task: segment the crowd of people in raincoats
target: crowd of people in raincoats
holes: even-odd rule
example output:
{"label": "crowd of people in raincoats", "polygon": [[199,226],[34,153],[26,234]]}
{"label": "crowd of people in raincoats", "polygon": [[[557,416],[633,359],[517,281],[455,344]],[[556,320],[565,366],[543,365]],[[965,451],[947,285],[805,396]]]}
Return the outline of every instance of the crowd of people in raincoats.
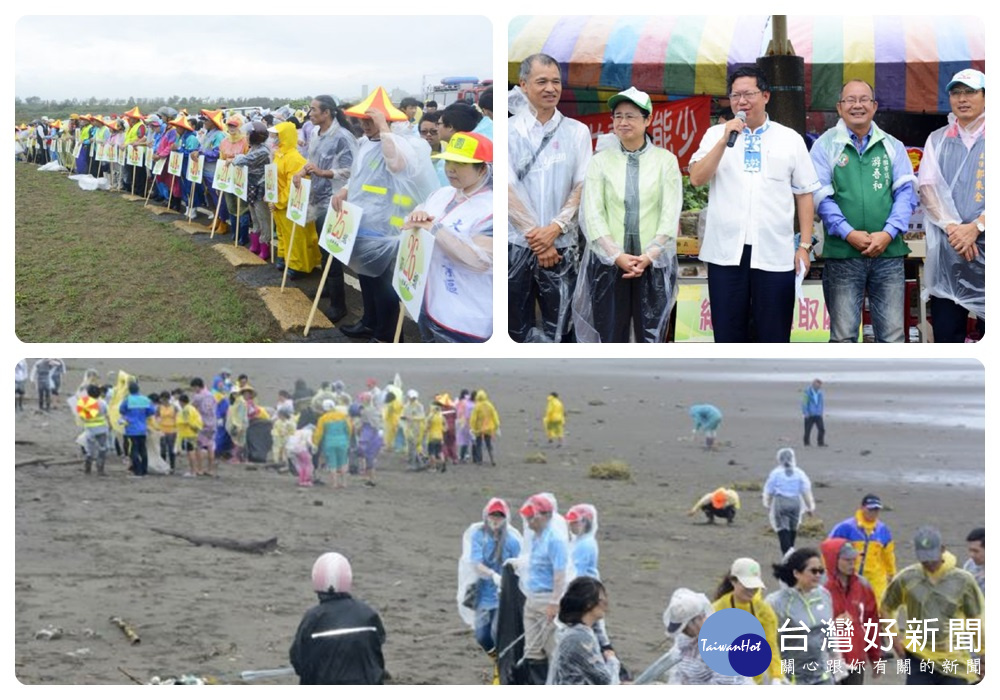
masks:
{"label": "crowd of people in raincoats", "polygon": [[[881,519],[882,501],[876,494],[865,495],[858,510],[814,544],[796,544],[796,530],[816,508],[809,477],[796,463],[794,450],[782,448],[763,489],[763,501],[778,537],[780,552],[772,568],[778,587],[768,593],[759,562],[746,555],[726,564],[719,586],[708,594],[680,586],[672,592],[662,618],[670,649],[641,672],[629,670],[615,652],[612,633],[605,620],[613,594],[603,585],[599,568],[598,511],[595,505],[581,502],[561,513],[554,493],[537,493],[527,498],[519,510],[521,530],[513,525],[511,509],[503,498],[490,497],[478,519],[463,532],[456,598],[459,614],[494,664],[494,684],[606,685],[624,683],[854,685],[893,675],[889,661],[896,655],[896,676],[905,676],[905,684],[953,685],[979,682],[984,671],[985,636],[953,649],[954,628],[984,631],[985,529],[975,527],[967,537],[968,560],[959,567],[956,552],[948,551],[937,528],[923,525],[912,536],[915,563],[897,570],[895,545],[889,527]],[[699,650],[702,626],[714,612],[733,608],[748,612],[760,623],[770,650],[756,676],[725,673],[707,662]],[[716,517],[725,517],[731,527],[740,508],[739,494],[722,486],[700,498],[688,514],[703,512],[712,526]],[[908,625],[887,634],[904,609]],[[929,628],[911,632],[911,625],[925,621]],[[922,633],[935,638],[921,644]]]}
{"label": "crowd of people in raincoats", "polygon": [[[207,383],[195,376],[187,386],[144,395],[136,378],[123,371],[110,373],[103,384],[95,369],[87,371],[75,394],[66,399],[82,430],[78,441],[86,457],[88,474],[93,463],[102,476],[108,453],[113,451],[127,462],[129,475],[140,477],[152,473],[191,476],[218,476],[218,461],[270,463],[297,476],[301,488],[328,484],[336,488],[346,487],[348,474],[357,475],[365,486],[375,486],[379,456],[394,453],[405,457],[408,470],[446,472],[449,466],[466,463],[496,466],[495,441],[500,432],[500,414],[483,389],[438,392],[425,402],[416,388],[405,389],[398,374],[382,388],[370,377],[362,390],[351,393],[343,380],[324,381],[316,390],[300,379],[291,390],[280,390],[271,402],[260,397],[249,376],[224,368]],[[39,410],[47,410],[53,379],[66,373],[60,360],[47,359],[36,362],[30,375],[41,386]],[[27,364],[24,360],[16,369],[15,405],[23,405],[23,385],[28,378]]]}
{"label": "crowd of people in raincoats", "polygon": [[[481,94],[478,106],[461,101],[443,107],[406,97],[397,109],[381,86],[354,106],[343,105],[330,95],[317,95],[305,109],[249,110],[203,109],[196,115],[166,107],[145,115],[136,107],[120,115],[71,115],[65,120],[42,119],[16,128],[16,156],[70,173],[86,189],[119,189],[181,213],[190,220],[207,211],[212,235],[234,235],[237,242],[295,279],[324,269],[328,254],[319,241],[330,210],[339,218],[345,201],[360,208],[360,221],[353,252],[346,265],[359,277],[364,313],[354,324],[340,326],[345,336],[377,342],[392,342],[395,336],[400,304],[391,283],[403,230],[425,228],[434,238],[419,325],[423,342],[483,342],[492,335],[492,230],[493,200],[492,89]],[[343,263],[333,259],[323,285],[324,311],[335,324],[347,315]],[[220,168],[241,174],[246,166],[245,196],[219,191],[214,184]],[[266,166],[275,166],[274,187],[265,176]],[[310,183],[308,201],[298,201],[305,196],[304,181]]]}

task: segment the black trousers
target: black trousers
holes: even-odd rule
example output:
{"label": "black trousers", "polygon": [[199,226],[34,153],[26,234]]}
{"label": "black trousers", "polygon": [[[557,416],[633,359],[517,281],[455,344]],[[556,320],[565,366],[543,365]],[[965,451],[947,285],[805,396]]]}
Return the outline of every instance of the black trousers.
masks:
{"label": "black trousers", "polygon": [[[934,339],[934,343],[964,343],[968,334],[969,311],[952,300],[931,296],[929,300],[929,309],[931,316]],[[981,336],[985,330],[985,321],[981,319],[977,321]]]}
{"label": "black trousers", "polygon": [[[342,315],[346,312],[346,295],[345,290],[344,267],[342,262],[334,258],[330,265],[330,269],[323,288],[322,297],[329,299],[331,316]],[[316,219],[315,224],[317,232],[321,234],[325,221],[327,210],[323,209]],[[321,262],[325,269],[327,259],[331,255],[320,246]]]}
{"label": "black trousers", "polygon": [[126,448],[129,454],[131,462],[132,473],[137,476],[146,476],[148,469],[148,457],[145,434],[137,436],[125,436],[126,444]]}
{"label": "black trousers", "polygon": [[626,343],[630,341],[630,330],[634,335],[636,342],[662,342],[666,326],[664,315],[668,299],[667,284],[661,271],[648,267],[639,278],[623,279],[624,272],[615,265],[606,265],[594,256],[589,256],[588,272],[594,328],[599,335],[602,343]]}
{"label": "black trousers", "polygon": [[359,276],[364,308],[362,319],[364,325],[374,330],[375,338],[383,342],[392,342],[395,334],[395,329],[399,313],[399,300],[392,287],[393,266],[389,265],[383,273],[375,277]]}
{"label": "black trousers", "polygon": [[817,429],[817,444],[822,447],[825,443],[825,428],[822,416],[806,416],[804,419],[804,445],[810,445],[810,439],[813,427],[814,425]]}
{"label": "black trousers", "polygon": [[563,259],[552,268],[541,268],[537,263],[537,257],[526,246],[508,245],[508,333],[515,342],[528,342],[538,336],[533,331],[536,325],[536,304],[541,314],[544,337],[548,342],[571,341],[571,303],[577,277],[575,252],[569,249],[561,251]]}

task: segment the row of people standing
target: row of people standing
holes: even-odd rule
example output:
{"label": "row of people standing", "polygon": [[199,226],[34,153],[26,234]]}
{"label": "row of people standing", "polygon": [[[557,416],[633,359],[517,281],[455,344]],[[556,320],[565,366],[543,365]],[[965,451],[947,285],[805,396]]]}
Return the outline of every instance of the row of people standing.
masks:
{"label": "row of people standing", "polygon": [[[964,340],[970,311],[984,324],[985,165],[984,160],[985,75],[975,70],[962,70],[948,83],[953,122],[928,137],[919,182],[903,145],[872,122],[877,106],[874,88],[862,79],[845,83],[837,106],[840,122],[820,137],[810,154],[800,134],[768,118],[769,82],[761,70],[749,66],[731,73],[726,90],[736,117],[708,129],[690,162],[691,185],[710,185],[706,232],[699,258],[707,264],[712,328],[716,342],[789,342],[796,303],[796,279],[809,272],[813,250],[813,220],[817,212],[824,225],[824,291],[831,320],[831,341],[848,342],[858,339],[864,298],[868,296],[876,341],[903,342],[906,303],[903,259],[911,251],[903,239],[919,193],[926,210],[928,250],[925,278],[936,342]],[[665,340],[676,282],[676,234],[682,194],[676,158],[652,144],[645,132],[653,108],[649,96],[633,87],[609,99],[615,141],[592,155],[589,129],[557,110],[562,88],[559,64],[551,56],[536,54],[525,59],[519,72],[523,102],[512,99],[509,135],[508,319],[510,336],[517,342],[659,342]],[[581,259],[578,253],[578,228],[587,242]]]}

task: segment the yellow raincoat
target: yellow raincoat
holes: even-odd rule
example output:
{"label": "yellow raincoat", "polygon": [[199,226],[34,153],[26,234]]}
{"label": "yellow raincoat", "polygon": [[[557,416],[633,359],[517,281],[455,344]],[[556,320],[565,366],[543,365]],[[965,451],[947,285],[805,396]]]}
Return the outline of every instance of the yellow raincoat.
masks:
{"label": "yellow raincoat", "polygon": [[[975,655],[984,657],[986,652],[984,598],[974,577],[968,572],[956,566],[956,560],[952,552],[944,551],[942,566],[933,573],[927,572],[919,562],[903,569],[890,583],[879,606],[882,618],[895,618],[900,608],[905,608],[905,620],[937,620],[926,624],[928,629],[936,629],[937,633],[929,632],[923,649],[910,648],[904,631],[896,630],[908,653],[934,663],[934,672],[973,682],[977,675],[968,671],[969,650],[950,649],[963,646],[961,635],[953,636],[948,633],[953,620],[959,620],[964,632],[968,625],[965,620],[979,625],[979,648]],[[970,636],[964,641],[974,641],[976,637]],[[919,644],[922,635],[918,634],[916,643]]]}
{"label": "yellow raincoat", "polygon": [[547,399],[547,406],[545,415],[543,421],[546,433],[548,439],[560,439],[564,436],[565,416],[564,405],[558,397],[549,395]]}
{"label": "yellow raincoat", "polygon": [[403,405],[401,401],[397,399],[387,403],[383,411],[383,415],[385,426],[385,445],[390,449],[394,448],[401,415],[403,410]]}
{"label": "yellow raincoat", "polygon": [[499,416],[494,406],[489,400],[485,391],[481,390],[476,393],[475,405],[471,414],[469,422],[471,432],[474,436],[485,435],[494,435],[500,426],[500,421]]}
{"label": "yellow raincoat", "polygon": [[[304,225],[295,224],[286,217],[293,176],[300,171],[307,161],[297,150],[297,132],[294,125],[283,121],[275,127],[278,133],[278,147],[274,155],[274,161],[277,166],[278,190],[278,200],[275,204],[275,213],[274,220],[277,231],[278,245],[277,256],[287,259],[289,268],[298,272],[309,273],[320,264],[320,256],[317,233],[314,221]],[[295,228],[295,237],[290,252],[287,248],[292,235],[293,224]]]}

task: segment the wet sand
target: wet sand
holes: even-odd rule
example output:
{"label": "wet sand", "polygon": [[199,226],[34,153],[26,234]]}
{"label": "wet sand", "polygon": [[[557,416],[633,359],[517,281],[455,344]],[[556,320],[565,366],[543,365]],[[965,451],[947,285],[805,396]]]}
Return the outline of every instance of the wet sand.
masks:
{"label": "wet sand", "polygon": [[[684,514],[698,497],[722,484],[764,482],[778,448],[790,445],[813,480],[819,515],[827,529],[852,514],[864,493],[876,491],[887,505],[884,517],[897,538],[899,567],[914,562],[910,538],[919,524],[934,524],[963,562],[965,533],[985,519],[982,367],[976,363],[826,362],[828,449],[802,448],[799,391],[816,373],[816,363],[709,361],[372,361],[150,359],[133,361],[70,360],[64,390],[73,391],[89,365],[104,372],[121,368],[138,375],[144,392],[186,385],[193,375],[209,379],[223,365],[249,374],[267,406],[299,376],[315,388],[321,380],[343,379],[357,393],[370,375],[383,384],[398,370],[424,401],[437,392],[484,387],[503,420],[495,468],[461,464],[443,473],[407,473],[401,456],[382,456],[377,488],[365,488],[354,477],[346,490],[296,488],[294,477],[252,465],[222,465],[220,479],[128,478],[120,460],[110,458],[107,478],[83,475],[81,463],[15,468],[15,674],[24,683],[131,683],[119,666],[141,680],[189,673],[234,683],[240,671],[286,666],[291,639],[303,612],[315,602],[308,576],[315,557],[330,549],[347,554],[354,568],[354,593],[380,612],[389,636],[383,651],[395,684],[477,684],[487,682],[491,665],[457,615],[455,571],[462,533],[492,495],[505,497],[515,510],[532,492],[553,491],[563,512],[576,502],[592,502],[599,510],[600,569],[612,601],[607,625],[625,665],[638,672],[664,651],[661,613],[674,588],[684,586],[711,593],[734,557],[754,556],[767,571],[780,554],[757,491],[742,491],[743,507],[733,527],[706,527]],[[42,415],[31,400],[16,420],[15,461],[76,459],[76,428],[67,408]],[[707,454],[691,439],[686,407],[695,402],[713,402],[725,412],[718,450]],[[150,530],[154,527],[196,535],[256,540],[278,537],[278,551],[258,556],[191,544]],[[568,411],[566,447],[546,446],[541,418],[548,392],[559,391]],[[591,463],[621,458],[631,466],[632,481],[597,481],[586,477]],[[133,646],[108,619],[118,615],[133,624],[142,642]],[[62,628],[59,639],[35,639],[47,627]],[[543,452],[547,464],[526,464],[525,456]],[[962,418],[927,424],[942,412]],[[294,683],[292,676],[259,683]]]}

